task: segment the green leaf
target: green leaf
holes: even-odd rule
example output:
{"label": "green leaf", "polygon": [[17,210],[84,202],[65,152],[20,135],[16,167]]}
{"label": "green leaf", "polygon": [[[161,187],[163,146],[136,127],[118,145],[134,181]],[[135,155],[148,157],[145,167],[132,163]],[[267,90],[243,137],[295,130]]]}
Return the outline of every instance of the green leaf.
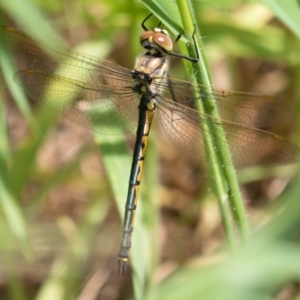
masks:
{"label": "green leaf", "polygon": [[291,31],[300,38],[300,9],[299,2],[296,0],[257,0],[261,3],[265,5],[270,8],[270,9],[286,26],[290,28]]}

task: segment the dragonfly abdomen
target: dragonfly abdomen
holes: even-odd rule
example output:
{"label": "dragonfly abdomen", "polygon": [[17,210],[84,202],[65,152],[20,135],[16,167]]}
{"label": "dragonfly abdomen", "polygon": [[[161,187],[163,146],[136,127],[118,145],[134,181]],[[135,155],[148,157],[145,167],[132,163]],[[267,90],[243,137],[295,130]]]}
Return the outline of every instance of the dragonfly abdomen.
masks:
{"label": "dragonfly abdomen", "polygon": [[118,258],[118,272],[124,274],[126,263],[127,263],[131,246],[131,238],[134,226],[134,221],[136,208],[138,200],[139,192],[147,146],[148,137],[155,108],[155,103],[148,93],[146,93],[141,96],[139,108],[139,121],[137,131],[137,136],[133,154],[133,158],[129,182],[129,186],[125,209],[124,226],[123,224],[121,243]]}

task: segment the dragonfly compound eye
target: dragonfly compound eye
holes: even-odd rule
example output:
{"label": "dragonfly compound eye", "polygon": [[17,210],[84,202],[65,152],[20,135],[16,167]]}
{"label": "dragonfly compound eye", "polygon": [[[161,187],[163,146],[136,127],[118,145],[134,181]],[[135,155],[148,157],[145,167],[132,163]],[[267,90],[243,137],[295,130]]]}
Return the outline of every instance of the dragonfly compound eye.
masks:
{"label": "dragonfly compound eye", "polygon": [[143,47],[147,49],[157,49],[162,53],[170,53],[173,49],[173,44],[169,36],[162,31],[145,31],[140,37],[140,42]]}
{"label": "dragonfly compound eye", "polygon": [[164,33],[159,32],[155,32],[152,37],[154,42],[161,48],[166,52],[169,53],[173,50],[173,45],[172,41],[169,36]]}

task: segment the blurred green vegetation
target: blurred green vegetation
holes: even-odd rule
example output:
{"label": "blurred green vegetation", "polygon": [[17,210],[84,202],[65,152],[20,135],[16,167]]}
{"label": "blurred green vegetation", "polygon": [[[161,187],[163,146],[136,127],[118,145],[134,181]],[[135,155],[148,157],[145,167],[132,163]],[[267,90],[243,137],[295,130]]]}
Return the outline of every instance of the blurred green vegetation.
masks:
{"label": "blurred green vegetation", "polygon": [[[6,50],[0,38],[0,61],[3,83],[1,87],[0,148],[0,254],[2,281],[0,287],[0,299],[183,299],[295,299],[299,298],[300,260],[299,253],[300,193],[299,170],[298,165],[274,168],[254,168],[238,171],[238,177],[253,234],[252,242],[237,249],[229,258],[215,197],[209,190],[209,176],[204,166],[178,153],[154,124],[150,139],[136,220],[131,261],[133,272],[129,268],[126,277],[117,276],[117,256],[121,226],[118,209],[122,216],[126,197],[134,135],[122,136],[105,136],[95,135],[47,110],[38,108],[28,100],[12,79],[15,72],[14,59]],[[299,146],[299,105],[300,53],[299,49],[300,15],[299,3],[295,0],[243,1],[239,0],[211,1],[194,1],[194,9],[209,66],[216,87],[268,94],[281,98],[295,110],[295,117],[290,123],[272,128]],[[174,1],[93,1],[0,0],[0,24],[15,27],[31,35],[49,47],[69,47],[75,50],[111,60],[131,69],[138,54],[142,52],[137,39],[142,31],[140,24],[151,9],[175,36],[184,29],[178,19],[179,15]],[[186,78],[181,60],[171,60],[172,77]],[[150,25],[157,26],[159,21],[154,19]]]}

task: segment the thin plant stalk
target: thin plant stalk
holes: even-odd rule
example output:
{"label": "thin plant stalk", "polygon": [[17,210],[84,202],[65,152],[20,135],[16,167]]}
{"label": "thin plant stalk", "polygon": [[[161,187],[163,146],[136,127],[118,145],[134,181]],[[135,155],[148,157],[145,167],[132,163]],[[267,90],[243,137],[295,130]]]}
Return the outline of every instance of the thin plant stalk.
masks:
{"label": "thin plant stalk", "polygon": [[[209,127],[205,124],[201,124],[205,129],[203,132],[204,140],[207,151],[208,157],[211,155],[217,159],[217,163],[209,164],[209,170],[212,177],[212,188],[218,200],[222,218],[229,246],[231,250],[235,248],[234,236],[234,232],[226,200],[229,200],[231,211],[241,239],[244,242],[248,241],[250,234],[249,227],[234,167],[224,159],[230,157],[230,151],[228,146],[219,139],[213,138],[211,136],[222,137],[219,135],[226,134],[218,129],[217,131],[212,122]],[[199,54],[199,62],[193,64],[193,69],[188,69],[189,75],[199,84],[203,84],[208,87],[212,86],[212,82],[211,77],[208,71],[206,58],[203,49],[202,41],[199,37],[200,30],[197,27],[196,41],[197,47],[201,50]],[[188,32],[193,32],[196,23],[195,18],[192,12],[192,6],[190,1],[178,0],[178,7],[184,28]],[[219,118],[217,109],[210,104],[208,108],[204,102],[198,101],[199,105],[196,109],[205,114],[210,115],[218,119]],[[194,56],[196,55],[194,47],[186,47],[189,55]]]}

